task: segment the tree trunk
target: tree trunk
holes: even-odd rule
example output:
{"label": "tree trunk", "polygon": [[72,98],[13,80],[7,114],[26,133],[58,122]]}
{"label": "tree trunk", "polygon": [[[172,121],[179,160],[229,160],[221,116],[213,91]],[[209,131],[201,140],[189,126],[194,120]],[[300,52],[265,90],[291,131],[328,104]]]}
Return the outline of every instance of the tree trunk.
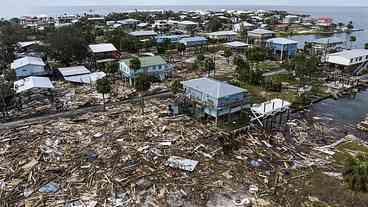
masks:
{"label": "tree trunk", "polygon": [[144,114],[144,99],[143,94],[140,94],[140,102],[142,114]]}
{"label": "tree trunk", "polygon": [[102,93],[103,99],[103,105],[104,111],[106,111],[105,100],[105,95],[106,94]]}
{"label": "tree trunk", "polygon": [[2,103],[2,113],[4,118],[8,117],[7,116],[7,109],[5,99],[2,95],[1,99]]}

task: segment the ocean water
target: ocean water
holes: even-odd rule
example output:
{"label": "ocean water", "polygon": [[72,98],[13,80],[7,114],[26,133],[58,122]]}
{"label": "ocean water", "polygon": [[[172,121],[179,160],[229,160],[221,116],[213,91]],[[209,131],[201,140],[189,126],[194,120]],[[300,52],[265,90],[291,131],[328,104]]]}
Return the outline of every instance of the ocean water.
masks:
{"label": "ocean water", "polygon": [[[293,13],[304,14],[308,14],[314,17],[325,16],[329,16],[333,18],[337,24],[339,22],[347,23],[351,20],[357,29],[365,29],[365,31],[357,32],[353,33],[357,37],[357,41],[353,45],[354,48],[362,48],[366,42],[368,44],[368,7],[322,7],[290,6],[265,6],[225,5],[184,6],[123,6],[119,5],[117,6],[74,6],[42,7],[24,8],[16,10],[10,10],[4,9],[0,15],[7,14],[9,18],[9,12],[18,12],[11,15],[17,16],[28,15],[37,15],[44,14],[54,16],[65,14],[82,14],[86,13],[107,14],[111,12],[119,12],[138,9],[161,9],[178,11],[181,10],[204,10],[208,9],[213,10],[219,10],[223,9],[232,10],[230,9],[239,10],[255,9],[274,10],[284,10]],[[313,35],[309,35],[305,36],[299,36],[292,38],[301,42],[300,47],[303,48],[305,40],[309,40],[319,38],[319,36]],[[346,34],[336,34],[335,36],[345,39],[350,39]]]}
{"label": "ocean water", "polygon": [[336,100],[332,99],[328,99],[316,104],[311,107],[312,114],[318,115],[318,116],[331,118],[333,121],[348,124],[355,124],[364,119],[365,115],[368,114],[368,90],[364,90],[354,96],[355,95],[340,98]]}

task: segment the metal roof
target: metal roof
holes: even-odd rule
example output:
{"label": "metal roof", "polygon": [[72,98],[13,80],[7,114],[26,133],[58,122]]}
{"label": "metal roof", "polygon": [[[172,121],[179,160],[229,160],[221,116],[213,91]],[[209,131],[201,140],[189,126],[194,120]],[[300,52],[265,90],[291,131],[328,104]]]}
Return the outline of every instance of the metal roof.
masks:
{"label": "metal roof", "polygon": [[18,47],[23,48],[23,47],[27,47],[35,44],[39,44],[41,42],[37,41],[26,41],[24,42],[20,42],[16,43]]}
{"label": "metal roof", "polygon": [[50,89],[54,88],[49,78],[45,77],[39,77],[31,76],[14,82],[14,88],[16,92],[16,93],[20,93],[24,91],[26,91],[33,88],[41,88]]}
{"label": "metal roof", "polygon": [[257,29],[250,31],[247,33],[260,34],[274,34],[274,32],[269,30],[261,29]]}
{"label": "metal roof", "polygon": [[218,32],[207,33],[207,35],[213,36],[217,36],[232,35],[237,35],[237,33],[233,31],[216,31]]}
{"label": "metal roof", "polygon": [[136,31],[134,32],[130,32],[129,35],[134,36],[155,36],[158,34],[154,31]]}
{"label": "metal roof", "polygon": [[140,22],[140,20],[132,19],[125,19],[123,20],[119,20],[118,23],[125,24],[138,24],[136,23]]}
{"label": "metal roof", "polygon": [[103,43],[101,44],[95,44],[89,45],[89,47],[93,53],[95,53],[108,52],[117,51],[117,50],[113,44],[109,43]]}
{"label": "metal roof", "polygon": [[16,69],[22,67],[26,65],[32,65],[45,66],[45,64],[41,58],[35,57],[28,56],[14,60],[11,66],[12,69]]}
{"label": "metal roof", "polygon": [[64,77],[69,76],[80,75],[84,74],[88,74],[91,72],[84,66],[72,66],[74,67],[70,67],[60,68],[58,69],[59,71]]}
{"label": "metal roof", "polygon": [[240,93],[247,92],[247,90],[228,84],[228,83],[212,79],[206,78],[201,78],[197,79],[194,79],[186,81],[183,81],[182,84],[186,87],[192,88],[196,90],[200,91],[210,96],[215,98],[219,98],[228,96]]}
{"label": "metal roof", "polygon": [[335,37],[329,37],[325,38],[322,38],[314,40],[306,41],[309,42],[319,44],[343,44],[345,41],[339,38]]}
{"label": "metal roof", "polygon": [[343,50],[345,51],[329,54],[327,55],[330,56],[338,56],[344,58],[350,59],[358,57],[367,56],[368,56],[368,50],[366,49],[353,49],[349,50]]}
{"label": "metal roof", "polygon": [[272,99],[272,100],[268,102],[264,102],[260,104],[255,105],[251,107],[251,110],[256,113],[260,115],[262,115],[269,114],[274,112],[283,110],[291,106],[291,103],[288,102],[281,99]]}
{"label": "metal roof", "polygon": [[270,38],[272,39],[268,39],[267,42],[272,43],[285,45],[290,44],[296,44],[299,42],[297,41],[285,38]]}
{"label": "metal roof", "polygon": [[[160,56],[149,56],[147,57],[139,57],[139,59],[141,63],[141,67],[148,67],[158,65],[164,65],[168,63]],[[132,59],[126,59],[119,61],[123,63],[125,63],[128,67],[130,64],[130,60]]]}
{"label": "metal roof", "polygon": [[178,22],[178,24],[187,25],[197,25],[198,23],[191,21],[180,21],[182,22]]}
{"label": "metal roof", "polygon": [[161,36],[156,36],[155,39],[171,39],[182,38],[186,38],[191,36],[188,35],[159,35]]}
{"label": "metal roof", "polygon": [[235,25],[242,25],[246,27],[252,27],[256,25],[250,23],[246,21],[244,21]]}
{"label": "metal roof", "polygon": [[141,23],[137,24],[137,27],[145,27],[149,25],[149,23]]}
{"label": "metal roof", "polygon": [[107,75],[103,72],[94,72],[96,73],[92,73],[79,75],[65,77],[65,80],[68,81],[78,83],[84,83],[88,84],[94,82],[95,82],[100,79],[104,78]]}
{"label": "metal roof", "polygon": [[181,43],[188,42],[192,42],[203,41],[207,41],[207,38],[200,36],[196,36],[194,37],[190,37],[181,39],[180,41]]}
{"label": "metal roof", "polygon": [[249,46],[249,44],[242,42],[238,41],[235,41],[231,42],[225,43],[226,46],[233,47],[233,48],[240,47],[244,47]]}

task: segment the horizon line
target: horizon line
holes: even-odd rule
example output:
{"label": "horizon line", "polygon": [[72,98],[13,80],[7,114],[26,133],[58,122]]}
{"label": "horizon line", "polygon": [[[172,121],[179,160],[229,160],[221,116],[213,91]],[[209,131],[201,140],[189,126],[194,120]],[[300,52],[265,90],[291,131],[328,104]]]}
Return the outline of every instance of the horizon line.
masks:
{"label": "horizon line", "polygon": [[180,7],[191,6],[193,7],[198,6],[198,7],[205,6],[213,6],[217,7],[226,6],[226,7],[233,6],[269,6],[284,7],[282,6],[289,7],[333,7],[331,8],[338,7],[354,7],[367,8],[368,6],[368,5],[358,5],[354,4],[350,5],[335,5],[333,6],[325,4],[326,5],[312,5],[300,4],[302,5],[295,4],[289,5],[285,5],[279,4],[281,5],[275,4],[225,4],[221,3],[219,4],[164,4],[160,5],[144,4],[139,5],[129,4],[84,4],[64,5],[63,4],[57,5],[52,5],[46,6],[40,5],[34,7],[66,7],[70,6],[75,7],[84,6],[88,7],[89,6],[124,6],[135,7],[133,6],[140,7],[155,7],[176,6]]}

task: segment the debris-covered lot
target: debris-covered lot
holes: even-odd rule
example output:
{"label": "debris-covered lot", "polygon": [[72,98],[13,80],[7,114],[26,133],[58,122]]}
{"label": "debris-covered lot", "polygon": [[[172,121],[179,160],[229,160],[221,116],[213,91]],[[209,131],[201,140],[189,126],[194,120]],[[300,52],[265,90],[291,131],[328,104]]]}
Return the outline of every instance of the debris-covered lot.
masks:
{"label": "debris-covered lot", "polygon": [[146,102],[145,113],[141,114],[139,106],[132,104],[123,104],[108,108],[106,112],[89,113],[73,118],[65,118],[0,131],[0,206],[91,206],[246,206],[250,203],[254,206],[298,206],[306,200],[313,200],[304,190],[305,184],[304,179],[316,169],[331,172],[339,170],[331,165],[335,145],[346,141],[339,138],[328,137],[327,128],[317,123],[311,126],[299,121],[290,121],[286,130],[276,132],[271,136],[259,131],[243,132],[235,134],[220,131],[212,126],[186,116],[167,117],[167,100],[154,99]]}

